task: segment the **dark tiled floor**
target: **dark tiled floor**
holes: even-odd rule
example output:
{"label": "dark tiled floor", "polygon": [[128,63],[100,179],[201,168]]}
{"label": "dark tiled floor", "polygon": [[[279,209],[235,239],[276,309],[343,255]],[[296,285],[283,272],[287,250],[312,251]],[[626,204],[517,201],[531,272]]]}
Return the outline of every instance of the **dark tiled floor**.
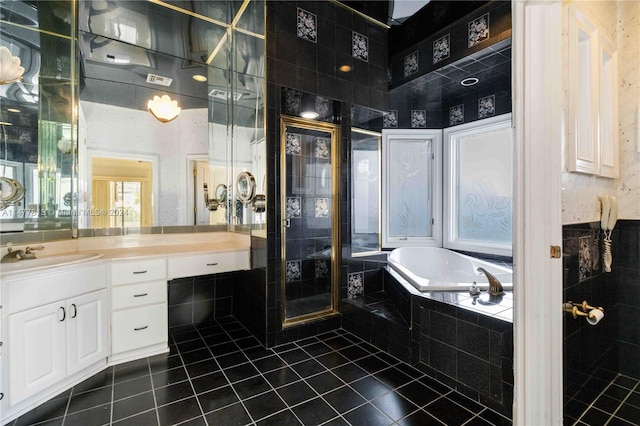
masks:
{"label": "dark tiled floor", "polygon": [[13,426],[30,424],[51,425],[167,425],[172,424],[195,425],[367,425],[511,425],[509,420],[482,406],[343,330],[339,330],[267,350],[234,318],[226,317],[217,322],[171,329],[171,350],[169,354],[151,357],[109,368],[12,422]]}
{"label": "dark tiled floor", "polygon": [[592,397],[595,397],[591,403],[581,403],[579,398],[571,402],[572,407],[565,407],[565,412],[570,412],[572,408],[579,407],[586,407],[576,422],[569,423],[580,426],[599,426],[603,425],[618,426],[628,426],[640,424],[640,381],[635,379],[618,373],[615,378],[610,382],[603,391]]}

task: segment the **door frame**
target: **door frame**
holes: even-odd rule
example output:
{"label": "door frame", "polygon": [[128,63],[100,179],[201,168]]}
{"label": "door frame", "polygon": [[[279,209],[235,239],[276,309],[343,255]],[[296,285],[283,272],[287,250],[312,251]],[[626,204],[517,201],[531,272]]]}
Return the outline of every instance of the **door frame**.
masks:
{"label": "door frame", "polygon": [[[280,120],[280,210],[281,253],[280,264],[281,269],[280,280],[280,305],[282,324],[283,329],[292,326],[338,314],[339,308],[340,259],[341,249],[340,229],[341,223],[340,218],[341,200],[340,196],[341,180],[341,158],[340,129],[339,125],[289,116],[281,115]],[[287,127],[291,127],[328,132],[331,136],[331,160],[332,180],[331,203],[332,226],[331,271],[331,297],[332,305],[331,309],[316,312],[288,319],[286,317],[286,216],[286,179],[282,177],[286,172],[286,137]]]}

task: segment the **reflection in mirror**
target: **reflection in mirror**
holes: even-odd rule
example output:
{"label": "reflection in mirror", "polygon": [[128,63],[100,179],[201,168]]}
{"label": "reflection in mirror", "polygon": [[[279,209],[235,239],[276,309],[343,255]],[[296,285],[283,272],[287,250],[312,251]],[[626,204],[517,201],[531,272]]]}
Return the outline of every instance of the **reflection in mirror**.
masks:
{"label": "reflection in mirror", "polygon": [[[71,31],[75,2],[29,2],[14,1],[2,3],[0,43],[13,56],[19,58],[24,71],[22,78],[17,81],[0,85],[0,176],[15,182],[15,186],[24,188],[24,197],[12,197],[11,207],[6,202],[0,209],[0,230],[3,234],[1,242],[11,241],[13,232],[52,230],[59,231],[59,237],[70,237],[75,208],[73,192],[75,187],[73,172],[75,165],[74,147],[76,142],[73,110],[74,95],[77,91],[71,37]],[[2,191],[4,198],[5,188],[4,184]]]}
{"label": "reflection in mirror", "polygon": [[352,128],[351,132],[352,184],[351,235],[352,255],[367,254],[380,251],[380,200],[381,184],[380,177],[381,133]]}

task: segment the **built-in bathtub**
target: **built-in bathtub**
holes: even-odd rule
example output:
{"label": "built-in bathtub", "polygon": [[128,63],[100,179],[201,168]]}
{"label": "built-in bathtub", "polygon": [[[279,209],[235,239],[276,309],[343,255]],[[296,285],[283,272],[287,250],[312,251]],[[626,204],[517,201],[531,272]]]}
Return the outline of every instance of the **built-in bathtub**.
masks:
{"label": "built-in bathtub", "polygon": [[391,252],[388,258],[388,265],[418,290],[422,292],[433,291],[468,291],[475,281],[480,289],[486,290],[489,286],[487,277],[478,272],[478,268],[482,267],[499,280],[505,290],[512,290],[512,269],[507,267],[442,248],[432,247],[404,247],[395,249]]}

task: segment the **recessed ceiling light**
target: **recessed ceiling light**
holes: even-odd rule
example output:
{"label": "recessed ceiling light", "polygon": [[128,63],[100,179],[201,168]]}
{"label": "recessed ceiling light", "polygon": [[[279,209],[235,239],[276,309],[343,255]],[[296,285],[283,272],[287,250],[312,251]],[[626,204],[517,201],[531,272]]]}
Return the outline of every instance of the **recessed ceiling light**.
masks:
{"label": "recessed ceiling light", "polygon": [[339,70],[342,72],[350,72],[352,69],[352,67],[348,65],[343,65],[339,67]]}
{"label": "recessed ceiling light", "polygon": [[203,75],[196,74],[191,77],[196,81],[200,82],[204,82],[207,81],[207,77]]}
{"label": "recessed ceiling light", "polygon": [[460,84],[464,86],[471,86],[477,84],[479,81],[479,79],[474,77],[470,77],[462,80]]}
{"label": "recessed ceiling light", "polygon": [[7,108],[7,111],[10,112],[17,113],[22,112],[18,109],[14,108]]}
{"label": "recessed ceiling light", "polygon": [[300,116],[307,119],[314,119],[319,117],[319,115],[317,112],[313,111],[305,111],[300,113]]}

